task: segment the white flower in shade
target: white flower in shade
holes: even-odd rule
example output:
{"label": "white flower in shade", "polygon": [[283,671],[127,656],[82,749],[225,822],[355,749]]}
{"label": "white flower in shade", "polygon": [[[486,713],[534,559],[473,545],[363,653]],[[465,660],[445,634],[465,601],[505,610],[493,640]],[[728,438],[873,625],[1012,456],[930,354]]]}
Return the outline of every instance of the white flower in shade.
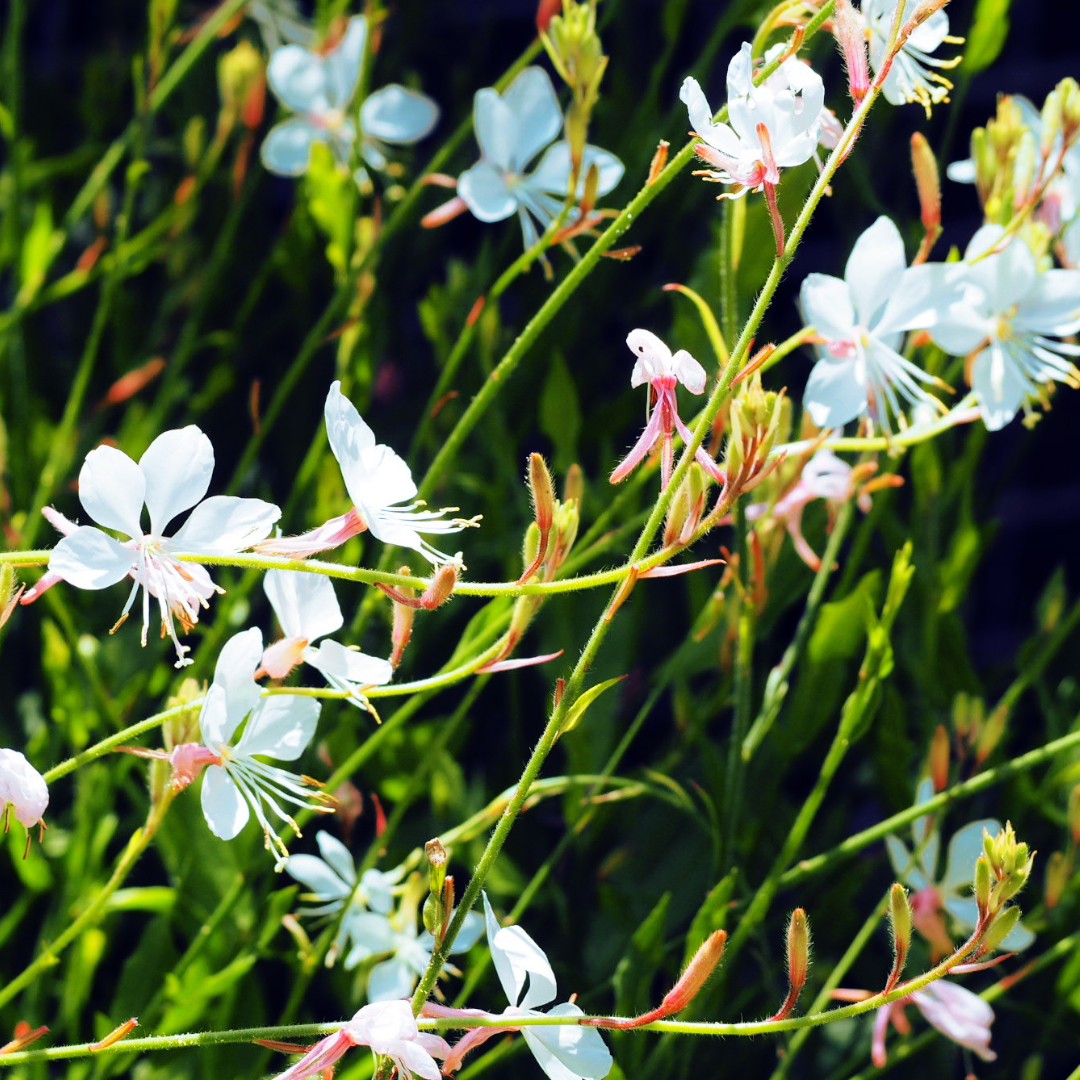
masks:
{"label": "white flower in shade", "polygon": [[1040,271],[1031,250],[1019,239],[1006,240],[1003,227],[987,224],[970,241],[959,277],[963,295],[949,303],[944,297],[936,323],[929,328],[934,341],[946,351],[959,355],[971,354],[970,379],[985,425],[995,431],[1012,420],[1028,396],[1039,393],[1041,385],[1052,380],[1080,387],[1080,373],[1069,358],[1080,355],[1080,346],[1052,339],[1080,331],[1080,269],[1051,269]]}
{"label": "white flower in shade", "polygon": [[285,871],[310,889],[311,893],[301,898],[317,905],[302,910],[301,914],[308,916],[335,915],[345,907],[337,937],[327,959],[328,966],[332,964],[352,935],[351,920],[368,910],[384,915],[392,909],[392,887],[401,875],[384,873],[370,868],[357,880],[356,868],[348,848],[328,832],[321,831],[315,836],[323,858],[305,854],[291,855],[285,864]]}
{"label": "white flower in shade", "polygon": [[339,546],[366,529],[382,542],[414,549],[435,565],[456,561],[427,542],[419,533],[450,534],[474,525],[479,520],[446,519],[444,515],[457,509],[427,510],[423,501],[416,500],[417,489],[408,466],[389,446],[377,443],[370,427],[363,421],[355,407],[341,392],[340,382],[335,381],[330,388],[324,409],[328,441],[341,469],[347,491],[354,504],[353,509],[300,536],[275,538],[257,545],[259,551],[301,558]]}
{"label": "white flower in shade", "polygon": [[754,86],[751,46],[746,42],[731,61],[727,72],[728,123],[714,123],[712,109],[698,83],[692,76],[685,79],[680,90],[680,100],[687,105],[692,132],[703,142],[695,145],[695,153],[717,171],[710,178],[725,184],[739,185],[743,190],[733,193],[736,197],[765,184],[779,184],[780,169],[805,163],[815,153],[825,92],[821,78],[808,66],[791,57],[763,86]]}
{"label": "white flower in shade", "polygon": [[[949,38],[949,16],[939,9],[913,31],[895,57],[882,87],[883,94],[891,104],[917,103],[923,106],[929,117],[932,104],[947,102],[952,83],[932,69],[951,69],[960,62],[960,57],[944,60],[930,56],[943,43],[957,44],[963,39]],[[898,0],[863,0],[862,13],[868,26],[870,62],[875,72],[879,72],[885,60]],[[902,18],[905,22],[913,16],[922,0],[906,0]]]}
{"label": "white flower in shade", "polygon": [[[419,933],[414,913],[402,911],[397,918],[374,912],[357,912],[349,918],[349,932],[353,945],[343,964],[348,969],[373,956],[389,953],[393,955],[373,966],[368,980],[368,996],[371,1001],[392,1000],[410,995],[429,963],[434,946],[434,938],[427,932]],[[466,916],[461,930],[454,942],[451,954],[468,951],[484,931],[483,919],[471,911]],[[461,974],[448,965],[447,970],[455,974]]]}
{"label": "white flower in shade", "polygon": [[264,587],[285,637],[266,648],[260,669],[276,679],[284,678],[299,662],[306,662],[323,674],[333,688],[350,693],[349,701],[361,708],[371,709],[361,688],[387,683],[393,677],[393,668],[389,661],[370,656],[332,641],[323,641],[317,648],[313,642],[341,628],[343,619],[331,579],[315,573],[272,569],[264,575]]}
{"label": "white flower in shade", "polygon": [[390,1001],[369,1004],[360,1009],[339,1031],[321,1040],[298,1062],[277,1076],[274,1080],[301,1080],[327,1070],[353,1046],[369,1046],[374,1055],[388,1057],[396,1066],[399,1080],[415,1076],[430,1080],[441,1080],[440,1068],[435,1058],[445,1058],[451,1049],[440,1036],[419,1031],[408,1001]]}
{"label": "white flower in shade", "polygon": [[[551,145],[532,173],[525,172],[533,158],[558,135],[564,121],[550,78],[541,67],[526,67],[501,94],[491,87],[478,91],[474,101],[474,125],[482,159],[459,177],[457,188],[459,196],[479,221],[498,222],[518,212],[526,249],[532,246],[539,236],[533,218],[545,228],[561,208],[567,196],[571,170],[569,142],[563,140]],[[597,147],[585,145],[576,198],[581,199],[589,166],[596,164],[599,174],[597,196],[603,196],[614,188],[623,175],[623,164],[613,155]]]}
{"label": "white flower in shade", "polygon": [[6,831],[9,814],[13,813],[16,820],[28,829],[40,822],[49,802],[47,785],[39,772],[31,766],[22,752],[0,747],[0,816]]}
{"label": "white flower in shade", "polygon": [[943,303],[958,293],[952,284],[955,268],[937,264],[907,268],[902,239],[893,222],[881,216],[856,242],[846,266],[844,280],[815,272],[803,281],[800,298],[803,317],[826,342],[818,349],[820,358],[810,374],[803,402],[816,426],[836,428],[865,413],[888,429],[889,413],[900,415],[903,401],[912,406],[927,404],[943,412],[941,405],[922,386],[938,382],[898,352],[905,329],[932,327]]}
{"label": "white flower in shade", "polygon": [[[279,507],[261,500],[219,496],[204,499],[214,467],[214,453],[209,438],[193,425],[157,436],[137,463],[117,448],[102,445],[88,453],[79,475],[79,498],[85,511],[100,525],[131,538],[123,543],[93,526],[78,527],[53,510],[47,516],[66,534],[50,554],[48,582],[39,583],[34,596],[58,578],[82,589],[103,589],[129,576],[135,581],[115,629],[126,619],[140,586],[143,590],[143,646],[146,642],[150,623],[150,595],[157,597],[163,633],[167,633],[177,650],[177,668],[193,662],[184,655],[191,650],[178,641],[176,622],[185,631],[198,621],[199,612],[214,593],[224,591],[214,584],[203,566],[174,558],[180,552],[198,555],[230,555],[245,550],[268,535],[280,515]],[[176,516],[194,507],[186,522],[171,536],[164,531]],[[142,519],[144,504],[149,513],[150,531],[144,530]]]}
{"label": "white flower in shade", "polygon": [[211,831],[224,841],[236,838],[253,813],[263,830],[267,849],[277,858],[276,870],[284,868],[289,853],[268,820],[265,807],[300,834],[298,827],[281,802],[310,807],[313,794],[310,786],[293,774],[259,760],[262,755],[291,762],[298,758],[313,738],[321,705],[312,699],[285,695],[265,696],[253,677],[263,651],[261,631],[254,627],[231,637],[222,648],[200,715],[201,736],[205,746],[218,760],[205,768],[201,797],[203,812]]}
{"label": "white flower in shade", "polygon": [[982,998],[968,990],[945,979],[940,979],[925,987],[878,1009],[875,1018],[872,1043],[872,1059],[878,1068],[886,1065],[885,1036],[890,1019],[902,1033],[910,1029],[903,1012],[904,1004],[915,1004],[929,1023],[954,1042],[972,1051],[984,1061],[994,1061],[997,1055],[990,1047],[991,1032],[990,1027],[994,1019],[994,1011]]}
{"label": "white flower in shade", "polygon": [[[485,894],[484,901],[488,943],[499,980],[511,1004],[498,1018],[506,1021],[505,1026],[472,1029],[456,1043],[443,1068],[448,1073],[458,1068],[469,1051],[486,1040],[505,1031],[519,1030],[540,1066],[551,1080],[601,1080],[612,1069],[612,1057],[597,1029],[574,1024],[514,1028],[514,1018],[533,1016],[582,1016],[582,1010],[574,1003],[563,1003],[543,1013],[536,1008],[552,1001],[556,995],[556,981],[546,954],[520,926],[500,927]],[[429,1003],[424,1012],[439,1016],[452,1016],[456,1011]],[[465,1009],[458,1014],[493,1015]]]}
{"label": "white flower in shade", "polygon": [[[348,109],[360,78],[367,28],[363,16],[350,18],[343,38],[324,56],[293,43],[273,51],[267,69],[268,84],[280,101],[299,115],[272,128],[262,146],[261,156],[267,170],[292,177],[306,172],[313,143],[326,143],[341,166],[348,166],[357,133]],[[439,116],[438,106],[427,96],[393,83],[365,99],[359,110],[363,157],[373,169],[384,169],[387,163],[383,144],[410,144],[429,134]]]}

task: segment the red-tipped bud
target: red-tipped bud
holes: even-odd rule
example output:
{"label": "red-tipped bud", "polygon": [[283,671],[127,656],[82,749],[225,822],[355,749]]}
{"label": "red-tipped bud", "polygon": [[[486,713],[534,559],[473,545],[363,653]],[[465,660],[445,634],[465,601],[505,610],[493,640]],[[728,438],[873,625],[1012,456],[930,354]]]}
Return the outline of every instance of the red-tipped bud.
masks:
{"label": "red-tipped bud", "polygon": [[458,567],[456,563],[450,562],[440,567],[432,579],[428,587],[420,597],[420,606],[427,610],[433,610],[449,600],[456,586],[458,575]]}
{"label": "red-tipped bud", "polygon": [[664,997],[661,1008],[665,1016],[683,1010],[702,988],[722,958],[726,943],[726,931],[718,930],[711,933],[698,949],[675,985]]}
{"label": "red-tipped bud", "polygon": [[929,770],[935,792],[941,792],[947,787],[950,761],[950,748],[948,732],[944,726],[939,724],[934,733],[931,743],[929,758]]}
{"label": "red-tipped bud", "polygon": [[558,13],[562,6],[562,0],[539,0],[536,15],[536,24],[538,33],[542,34],[546,32],[550,23],[552,18]]}
{"label": "red-tipped bud", "polygon": [[102,1039],[89,1045],[88,1049],[92,1052],[97,1052],[108,1048],[128,1035],[138,1024],[138,1017],[132,1017],[116,1027]]}
{"label": "red-tipped bud", "polygon": [[870,89],[869,74],[865,31],[862,17],[853,7],[849,0],[836,0],[834,11],[834,23],[836,36],[843,55],[848,78],[849,92],[856,104],[861,103]]}
{"label": "red-tipped bud", "polygon": [[791,915],[787,936],[787,957],[789,982],[793,990],[800,991],[805,984],[810,964],[810,930],[808,920],[804,909],[796,908]]}
{"label": "red-tipped bud", "polygon": [[534,453],[529,456],[528,473],[528,480],[532,497],[535,519],[543,535],[550,529],[554,517],[556,502],[551,475],[541,454]]}
{"label": "red-tipped bud", "polygon": [[647,185],[654,183],[667,164],[670,143],[662,139],[658,144],[657,148],[651,161],[646,182]]}
{"label": "red-tipped bud", "polygon": [[[393,606],[392,641],[392,652],[389,659],[395,669],[400,663],[405,649],[410,641],[414,617],[414,608],[395,602]],[[407,566],[399,569],[398,574],[407,575],[411,572]],[[413,590],[402,589],[403,594],[413,595]]]}
{"label": "red-tipped bud", "polygon": [[936,160],[927,140],[920,132],[915,132],[911,137],[911,148],[912,166],[920,203],[922,224],[928,233],[938,229],[941,221],[941,198],[939,173]]}
{"label": "red-tipped bud", "polygon": [[15,1026],[13,1039],[4,1045],[0,1045],[0,1054],[4,1054],[21,1051],[38,1039],[49,1032],[49,1028],[45,1026],[32,1029],[26,1021],[19,1021]]}

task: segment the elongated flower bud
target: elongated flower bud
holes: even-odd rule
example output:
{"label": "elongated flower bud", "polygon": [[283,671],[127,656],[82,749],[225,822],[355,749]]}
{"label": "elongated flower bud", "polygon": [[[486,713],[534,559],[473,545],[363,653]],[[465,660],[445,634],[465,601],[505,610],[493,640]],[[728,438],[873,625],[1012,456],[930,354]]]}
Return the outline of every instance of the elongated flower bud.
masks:
{"label": "elongated flower bud", "polygon": [[661,1008],[665,1015],[678,1012],[685,1008],[701,989],[717,966],[722,957],[726,943],[726,932],[723,930],[713,931],[698,949],[675,985],[664,997]]}
{"label": "elongated flower bud", "polygon": [[869,90],[869,73],[866,38],[862,16],[854,10],[850,0],[837,0],[834,10],[835,33],[843,55],[848,79],[849,92],[856,104],[861,103]]}
{"label": "elongated flower bud", "polygon": [[913,171],[920,203],[922,224],[928,233],[937,230],[941,221],[941,198],[939,173],[936,160],[927,140],[921,132],[915,132],[911,138],[911,154]]}
{"label": "elongated flower bud", "polygon": [[1022,913],[1017,906],[1010,906],[1005,908],[998,914],[983,940],[982,948],[985,953],[990,953],[997,950],[1005,939],[1018,923]]}
{"label": "elongated flower bud", "polygon": [[889,902],[889,920],[894,949],[894,964],[885,988],[886,993],[892,990],[899,978],[905,965],[910,946],[912,926],[912,911],[907,892],[901,884],[897,883],[891,887]]}

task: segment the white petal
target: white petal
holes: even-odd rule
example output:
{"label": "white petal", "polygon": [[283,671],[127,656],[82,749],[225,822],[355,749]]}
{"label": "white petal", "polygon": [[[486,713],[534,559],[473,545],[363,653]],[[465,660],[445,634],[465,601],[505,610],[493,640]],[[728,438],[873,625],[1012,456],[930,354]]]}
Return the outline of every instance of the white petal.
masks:
{"label": "white petal", "polygon": [[281,515],[280,507],[259,499],[227,496],[212,496],[197,505],[185,523],[172,536],[169,546],[171,550],[210,555],[226,555],[240,552],[266,538]]}
{"label": "white petal", "polygon": [[356,650],[349,649],[335,641],[325,641],[319,648],[305,650],[304,659],[319,671],[361,686],[381,685],[392,680],[394,670],[389,661],[369,656]]}
{"label": "white petal", "polygon": [[844,278],[853,304],[856,322],[864,326],[871,326],[875,321],[874,317],[885,304],[899,284],[906,265],[903,242],[896,226],[888,217],[881,216],[871,227],[862,233],[856,242],[846,265]]}
{"label": "white petal", "polygon": [[280,760],[295,761],[304,751],[314,735],[321,707],[319,702],[313,699],[281,695],[260,699],[259,705],[253,711],[239,743],[234,752],[236,756],[264,755]]}
{"label": "white petal", "polygon": [[387,1001],[404,998],[411,994],[417,980],[411,969],[399,960],[395,958],[378,964],[372,969],[368,983],[368,997],[371,1002]]}
{"label": "white petal", "polygon": [[262,144],[260,154],[263,165],[270,172],[287,176],[298,176],[307,171],[313,142],[326,142],[326,133],[316,127],[304,117],[286,121],[273,127]]}
{"label": "white petal", "polygon": [[804,320],[815,327],[820,336],[830,341],[848,341],[854,337],[856,318],[850,291],[846,282],[828,275],[812,273],[803,282],[800,292],[800,304]]}
{"label": "white petal", "polygon": [[[602,1080],[610,1071],[613,1063],[611,1055],[599,1032],[593,1028],[568,1025],[555,1027],[523,1027],[522,1034],[538,1062],[551,1080],[581,1080]],[[548,1010],[548,1016],[564,1016],[583,1015],[582,1010],[573,1004],[567,1003]]]}
{"label": "white petal", "polygon": [[631,377],[631,386],[635,387],[671,373],[673,357],[669,348],[658,336],[647,330],[639,328],[630,332],[626,339],[627,345],[638,358],[635,364]]}
{"label": "white petal", "polygon": [[223,840],[231,840],[244,828],[251,814],[246,802],[224,768],[214,765],[205,768],[201,796],[202,809],[211,832]]}
{"label": "white petal", "polygon": [[346,846],[329,832],[322,830],[315,837],[323,858],[340,876],[343,881],[353,885],[356,879],[356,873],[352,855]]}
{"label": "white petal", "polygon": [[208,489],[214,466],[214,452],[209,438],[194,424],[184,428],[165,432],[154,440],[140,459],[139,466],[146,479],[145,501],[150,515],[152,534],[160,536],[173,518],[194,506],[204,497]]}
{"label": "white petal", "polygon": [[[570,150],[568,141],[562,140],[548,148],[536,169],[524,180],[524,186],[535,191],[552,193],[561,199],[566,198],[571,170]],[[598,171],[597,195],[602,196],[614,188],[623,175],[624,168],[620,160],[612,154],[595,146],[587,145],[583,152],[582,165],[575,197],[579,199],[583,196],[589,167],[594,163]]]}
{"label": "white petal", "polygon": [[98,529],[84,525],[68,536],[63,537],[50,554],[49,570],[77,588],[98,589],[107,587],[123,579],[132,569],[136,561],[135,552]]}
{"label": "white petal", "polygon": [[946,176],[954,182],[972,184],[976,181],[976,168],[974,160],[967,159],[954,162],[948,165],[946,169]]}
{"label": "white petal", "polygon": [[1013,323],[1017,327],[1041,333],[1062,336],[1074,333],[1080,328],[1080,270],[1062,269],[1050,269],[1039,274],[1034,286],[1021,302]]}
{"label": "white petal", "polygon": [[375,435],[360,416],[354,405],[342,394],[339,381],[335,381],[330,387],[324,407],[324,415],[328,439],[332,450],[339,463],[347,489],[350,483],[350,476],[363,469],[361,461],[363,451],[375,447]]}
{"label": "white petal", "polygon": [[964,826],[955,833],[949,843],[945,876],[941,884],[942,889],[948,892],[960,891],[971,894],[977,859],[984,854],[983,841],[984,830],[994,837],[1000,830],[1000,823],[995,819],[980,819]]}
{"label": "white petal", "polygon": [[324,860],[311,855],[301,854],[290,856],[286,861],[284,867],[285,871],[316,894],[319,900],[343,899],[348,897],[352,890],[351,885],[341,879]]}
{"label": "white petal", "polygon": [[364,101],[361,111],[361,124],[365,135],[393,144],[408,144],[422,139],[434,128],[439,116],[439,107],[432,99],[421,93],[396,84],[391,84],[374,93]]}
{"label": "white petal", "polygon": [[[399,1069],[399,1074],[403,1071],[404,1075],[413,1074],[423,1077],[427,1080],[441,1080],[440,1067],[431,1055],[415,1041],[404,1040],[398,1043],[393,1054],[395,1060],[399,1061],[404,1070]],[[371,980],[375,980],[373,971]]]}
{"label": "white petal", "polygon": [[821,359],[812,370],[804,393],[804,405],[817,427],[833,428],[842,426],[862,413],[867,407],[867,388],[855,362],[850,360],[834,361]]}
{"label": "white petal", "polygon": [[693,394],[700,394],[705,390],[706,373],[701,364],[686,350],[678,350],[672,358],[672,369],[678,380]]}
{"label": "white petal", "polygon": [[215,669],[213,685],[221,687],[226,696],[225,704],[227,719],[220,742],[229,742],[240,721],[256,706],[261,697],[261,690],[253,677],[261,659],[263,649],[261,631],[257,628],[250,628],[231,637],[222,648]]}
{"label": "white petal", "polygon": [[336,47],[323,58],[327,93],[331,105],[340,109],[345,109],[353,95],[360,75],[366,36],[366,20],[361,16],[355,16],[349,20],[345,33]]}
{"label": "white petal", "polygon": [[331,579],[320,574],[272,569],[265,574],[263,585],[286,638],[303,638],[310,642],[340,629],[344,621]]}
{"label": "white petal", "polygon": [[300,113],[321,113],[329,107],[327,75],[323,58],[297,45],[288,45],[273,51],[267,66],[267,77],[271,90],[288,108]]}
{"label": "white petal", "polygon": [[983,420],[989,430],[999,430],[1010,422],[1019,410],[1031,388],[1027,380],[997,341],[993,341],[989,347],[978,353],[972,365],[971,385],[976,395]]}
{"label": "white petal", "polygon": [[914,328],[930,329],[940,320],[948,318],[954,305],[963,300],[963,268],[955,264],[923,264],[906,269],[891,290],[883,311],[873,329],[877,336]]}
{"label": "white petal", "polygon": [[396,934],[385,915],[368,912],[351,913],[348,920],[350,934],[355,944],[345,960],[345,968],[350,968],[371,955],[392,951],[395,944]]}
{"label": "white petal", "polygon": [[[354,471],[352,477],[345,476],[346,486],[358,509],[373,512],[378,509],[409,501],[415,497],[417,490],[407,463],[388,446],[381,444],[363,454],[362,471]],[[374,533],[376,526],[370,520],[368,525]]]}
{"label": "white petal", "polygon": [[[519,925],[500,928],[492,940],[489,936],[490,950],[505,989],[509,985],[503,973],[509,976],[514,993],[509,996],[510,1003],[524,1009],[530,1009],[546,1004],[554,999],[556,992],[555,977],[545,953]],[[520,997],[527,976],[529,984],[524,996]]]}
{"label": "white petal", "polygon": [[22,753],[14,750],[0,748],[0,817],[6,804],[12,804],[15,819],[28,828],[40,821],[49,803],[49,796],[46,782],[40,773],[33,768]]}
{"label": "white petal", "polygon": [[512,150],[508,167],[513,171],[522,172],[535,155],[558,135],[563,119],[551,80],[544,69],[535,66],[525,68],[504,92],[502,99],[513,115]]}
{"label": "white petal", "polygon": [[130,537],[140,537],[143,533],[141,519],[146,483],[138,465],[126,454],[114,447],[100,446],[89,452],[80,471],[79,482],[79,497],[84,508],[98,524],[121,532]]}
{"label": "white petal", "polygon": [[458,181],[458,193],[475,217],[487,223],[503,220],[513,214],[518,204],[517,199],[507,184],[502,172],[498,168],[486,161],[481,161],[461,175]]}
{"label": "white petal", "polygon": [[467,951],[478,941],[485,931],[485,921],[478,913],[471,911],[465,917],[461,929],[454,942],[451,953],[459,953]]}

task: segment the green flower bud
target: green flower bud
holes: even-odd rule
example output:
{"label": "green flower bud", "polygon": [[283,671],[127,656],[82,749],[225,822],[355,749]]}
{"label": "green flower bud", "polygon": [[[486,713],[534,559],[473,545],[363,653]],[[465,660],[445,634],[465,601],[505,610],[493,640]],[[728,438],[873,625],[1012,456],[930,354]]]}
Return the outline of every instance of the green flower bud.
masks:
{"label": "green flower bud", "polygon": [[[981,918],[989,909],[992,886],[992,874],[989,857],[981,856],[976,862],[973,889]],[[987,839],[984,834],[984,846]]]}
{"label": "green flower bud", "polygon": [[983,939],[982,948],[987,953],[995,951],[999,948],[1002,942],[1015,927],[1021,916],[1020,909],[1015,906],[1010,906],[1003,909],[996,917]]}

